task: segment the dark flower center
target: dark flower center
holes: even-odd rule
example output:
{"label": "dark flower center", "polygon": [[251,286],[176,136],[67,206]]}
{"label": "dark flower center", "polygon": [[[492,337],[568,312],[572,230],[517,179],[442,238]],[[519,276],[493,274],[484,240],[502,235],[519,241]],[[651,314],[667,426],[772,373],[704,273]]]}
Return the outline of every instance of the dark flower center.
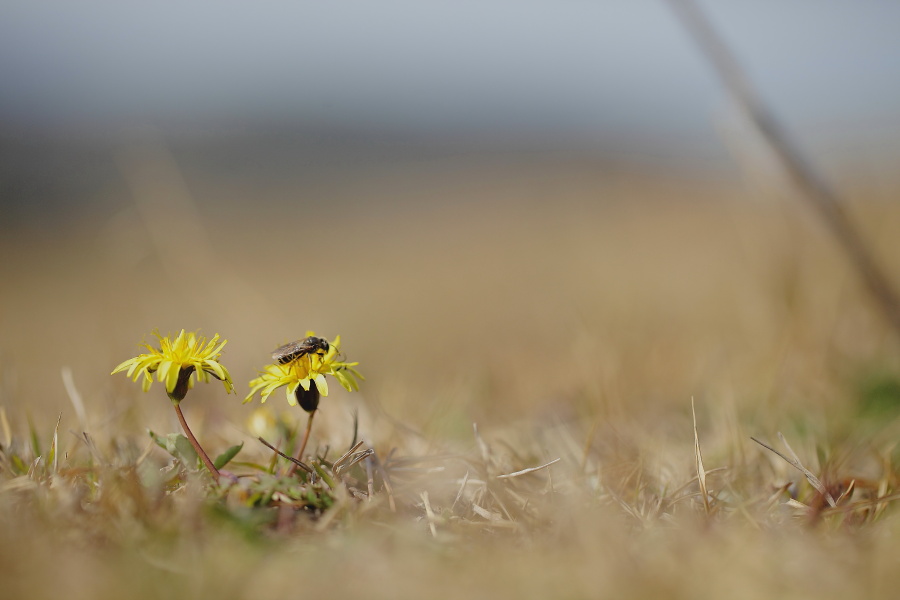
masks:
{"label": "dark flower center", "polygon": [[295,395],[300,406],[305,411],[310,413],[314,411],[318,408],[320,398],[320,394],[316,385],[312,383],[309,390],[304,390],[302,386],[298,386],[295,392]]}
{"label": "dark flower center", "polygon": [[185,397],[189,387],[190,376],[194,373],[195,369],[196,368],[192,365],[180,368],[179,376],[173,391],[168,394],[172,401],[177,404]]}

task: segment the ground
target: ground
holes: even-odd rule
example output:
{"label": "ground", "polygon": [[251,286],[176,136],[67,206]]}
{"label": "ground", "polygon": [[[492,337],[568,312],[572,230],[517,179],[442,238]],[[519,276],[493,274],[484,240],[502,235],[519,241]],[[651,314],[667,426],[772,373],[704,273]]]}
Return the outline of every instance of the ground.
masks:
{"label": "ground", "polygon": [[[676,597],[695,598],[890,597],[898,584],[896,415],[900,401],[899,344],[825,229],[790,194],[766,192],[726,174],[674,173],[561,161],[441,162],[263,182],[244,175],[210,172],[153,147],[118,157],[123,177],[66,217],[66,226],[26,219],[2,238],[2,356],[0,455],[0,579],[5,597],[254,598],[304,594],[334,597]],[[248,383],[269,360],[269,351],[309,331],[331,338],[340,333],[345,353],[366,377],[358,394],[338,389],[322,400],[310,443],[326,468],[358,437],[384,467],[372,467],[370,499],[365,461],[316,492],[316,502],[253,496],[250,482],[273,454],[256,440],[259,404],[241,405]],[[146,393],[112,368],[136,353],[155,327],[165,334],[188,328],[229,339],[221,360],[231,371],[239,393],[227,396],[220,384],[197,387],[182,404],[188,420],[212,456],[241,441],[245,446],[227,469],[243,482],[215,484],[204,472],[174,459],[147,436],[180,431],[160,383]],[[895,281],[900,280],[896,231],[900,215],[885,190],[851,184],[847,208]],[[276,391],[262,416],[302,427],[306,416]],[[834,495],[833,509],[800,471],[750,438],[797,458]],[[695,434],[702,456],[708,503],[699,488]],[[558,460],[541,470],[502,477]]]}

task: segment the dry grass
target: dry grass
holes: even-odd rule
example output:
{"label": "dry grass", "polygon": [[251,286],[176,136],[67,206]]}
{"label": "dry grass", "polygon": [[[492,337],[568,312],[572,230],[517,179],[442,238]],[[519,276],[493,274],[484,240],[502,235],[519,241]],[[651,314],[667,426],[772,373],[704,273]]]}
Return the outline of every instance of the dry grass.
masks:
{"label": "dry grass", "polygon": [[[310,188],[253,188],[258,206],[237,205],[249,190],[187,170],[185,189],[158,155],[123,158],[136,201],[65,231],[29,231],[3,237],[2,252],[22,258],[0,265],[3,291],[0,457],[0,582],[4,598],[249,598],[305,595],[331,597],[675,597],[696,598],[891,597],[898,584],[896,411],[900,402],[897,349],[824,233],[788,206],[723,184],[562,167],[375,172]],[[152,444],[144,430],[178,431],[162,392],[143,393],[123,377],[107,375],[154,326],[166,331],[195,326],[230,339],[223,358],[240,388],[266,360],[266,350],[308,329],[343,336],[345,349],[368,377],[361,394],[327,397],[312,436],[327,477],[299,492],[244,463],[270,464],[271,455],[246,425],[252,410],[214,385],[196,391],[184,402],[188,419],[213,455],[242,440],[246,445],[230,468],[242,481],[219,489]],[[895,274],[897,208],[868,199],[853,206]],[[376,454],[341,472],[327,470],[352,444],[356,411],[359,437]],[[803,466],[834,500],[834,508],[800,470],[752,441],[751,435]],[[287,419],[297,418],[277,394],[268,404]],[[276,201],[303,196],[303,206]]]}

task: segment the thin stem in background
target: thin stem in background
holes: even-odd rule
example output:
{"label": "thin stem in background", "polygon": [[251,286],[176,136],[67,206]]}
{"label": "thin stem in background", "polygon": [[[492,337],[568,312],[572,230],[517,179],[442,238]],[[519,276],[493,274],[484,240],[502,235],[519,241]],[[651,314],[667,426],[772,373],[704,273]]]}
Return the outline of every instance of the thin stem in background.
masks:
{"label": "thin stem in background", "polygon": [[[318,411],[314,410],[309,412],[307,425],[305,431],[300,447],[295,458],[299,461],[302,461],[307,444],[309,440],[314,416]],[[287,473],[288,476],[292,476],[296,471],[298,467],[297,463],[292,463]]]}
{"label": "thin stem in background", "polygon": [[900,338],[900,300],[889,280],[875,260],[864,238],[852,224],[843,209],[839,195],[812,166],[753,88],[733,53],[694,0],[667,0],[670,6],[694,39],[704,56],[709,60],[725,87],[736,103],[762,135],[789,176],[835,236],[884,316]]}

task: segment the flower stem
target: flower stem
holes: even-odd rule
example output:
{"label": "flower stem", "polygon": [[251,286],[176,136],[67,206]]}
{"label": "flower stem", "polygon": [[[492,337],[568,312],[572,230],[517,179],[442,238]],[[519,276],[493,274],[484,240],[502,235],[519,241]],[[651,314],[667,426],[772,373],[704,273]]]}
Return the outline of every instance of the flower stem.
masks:
{"label": "flower stem", "polygon": [[206,467],[214,477],[218,478],[220,474],[218,470],[210,459],[206,452],[202,448],[187,424],[179,403],[172,403],[177,414],[181,424],[188,439],[195,450],[200,457]]}
{"label": "flower stem", "polygon": [[[314,415],[318,411],[314,410],[309,412],[307,426],[298,452],[296,456],[297,460],[303,461],[303,456],[310,436]],[[287,475],[292,476],[299,466],[293,463],[292,464],[288,471]]]}

